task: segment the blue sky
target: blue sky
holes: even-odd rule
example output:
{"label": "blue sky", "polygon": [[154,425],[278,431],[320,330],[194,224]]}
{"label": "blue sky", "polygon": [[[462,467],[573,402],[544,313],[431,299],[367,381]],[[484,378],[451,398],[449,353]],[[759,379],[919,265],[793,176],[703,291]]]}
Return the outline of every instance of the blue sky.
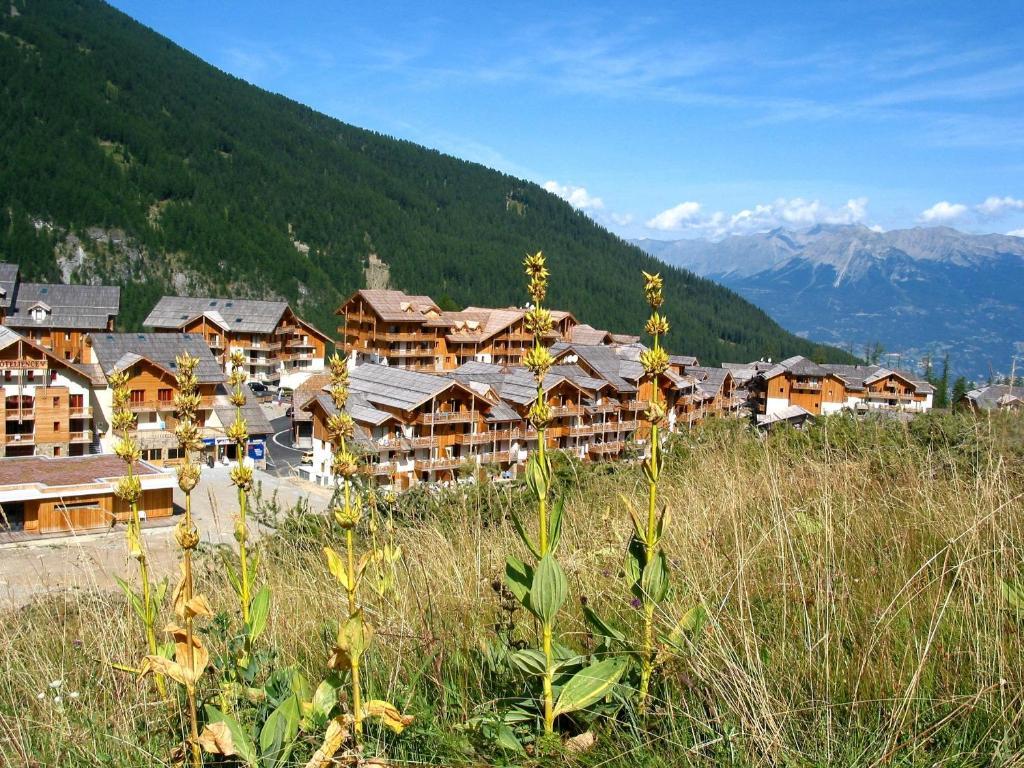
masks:
{"label": "blue sky", "polygon": [[782,226],[857,222],[884,228],[945,223],[972,232],[1024,232],[1024,9],[1021,2],[870,2],[480,3],[228,2],[114,0],[114,5],[223,70],[348,122],[413,141],[547,185],[610,229],[626,237],[716,237]]}

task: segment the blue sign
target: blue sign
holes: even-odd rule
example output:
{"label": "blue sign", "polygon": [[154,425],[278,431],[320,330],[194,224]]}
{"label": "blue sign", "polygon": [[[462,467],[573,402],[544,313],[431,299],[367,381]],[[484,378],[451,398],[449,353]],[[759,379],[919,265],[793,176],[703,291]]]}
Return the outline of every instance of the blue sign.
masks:
{"label": "blue sign", "polygon": [[256,461],[261,461],[265,459],[265,443],[261,441],[257,442],[250,442],[248,445],[248,457]]}
{"label": "blue sign", "polygon": [[214,438],[203,438],[203,444],[206,446],[214,446],[216,443],[216,439]]}

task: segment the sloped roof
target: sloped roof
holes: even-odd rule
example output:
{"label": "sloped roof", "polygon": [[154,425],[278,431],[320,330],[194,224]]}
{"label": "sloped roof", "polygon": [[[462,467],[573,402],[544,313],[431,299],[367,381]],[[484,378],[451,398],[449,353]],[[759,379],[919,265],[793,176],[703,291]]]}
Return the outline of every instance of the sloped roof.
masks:
{"label": "sloped roof", "polygon": [[814,416],[810,411],[798,405],[790,405],[770,415],[758,415],[757,420],[758,426],[767,426],[784,421],[801,420]]}
{"label": "sloped roof", "polygon": [[[453,343],[471,343],[483,341],[504,331],[523,318],[527,310],[522,308],[512,307],[500,309],[477,307],[469,307],[459,312],[445,312],[441,315],[450,328],[446,338]],[[567,312],[552,309],[551,313],[554,323],[558,323],[570,316]],[[558,336],[554,331],[549,335]]]}
{"label": "sloped roof", "polygon": [[[0,464],[0,487],[8,486],[35,485],[46,487],[61,487],[91,484],[120,478],[126,474],[126,464],[118,457],[111,454],[96,454],[87,456],[64,457],[30,456],[5,458]],[[134,464],[133,470],[136,475],[159,475],[161,471],[148,463],[141,461]]]}
{"label": "sloped roof", "polygon": [[157,303],[143,322],[144,326],[161,329],[179,329],[201,315],[205,315],[218,325],[230,331],[246,333],[268,334],[273,332],[289,305],[283,301],[275,301],[206,297],[190,297],[164,296]]}
{"label": "sloped roof", "polygon": [[176,376],[176,357],[186,353],[198,358],[197,376],[200,383],[222,383],[225,378],[224,373],[209,349],[203,336],[198,334],[156,333],[110,333],[103,332],[90,334],[90,340],[97,361],[104,375],[119,369],[118,365],[121,360],[138,362],[127,355],[146,359]]}
{"label": "sloped roof", "polygon": [[828,375],[828,370],[822,366],[802,356],[797,355],[786,359],[760,374],[765,379],[771,379],[783,373],[789,372],[798,376],[805,376],[822,377]]}
{"label": "sloped roof", "polygon": [[670,364],[679,365],[685,368],[698,365],[698,361],[695,356],[681,355],[670,355],[669,360]]}
{"label": "sloped roof", "polygon": [[16,285],[18,280],[19,270],[19,265],[0,261],[0,308],[6,310],[10,308],[14,299]]}
{"label": "sloped roof", "polygon": [[[551,350],[556,359],[572,355],[576,356],[591,370],[598,376],[606,381],[619,393],[631,393],[636,392],[636,387],[624,378],[622,369],[624,361],[613,346],[597,345],[555,344]],[[635,371],[628,371],[630,378]],[[642,366],[636,363],[640,370],[642,375]]]}
{"label": "sloped roof", "polygon": [[92,382],[96,381],[96,374],[86,366],[68,361],[56,356],[49,350],[32,340],[5,326],[0,326],[0,351],[19,341],[38,352],[43,354],[53,363],[59,366],[72,371]]}
{"label": "sloped roof", "polygon": [[725,382],[732,374],[728,369],[717,367],[692,367],[687,371],[693,378],[697,387],[705,393],[713,397],[720,393]]}
{"label": "sloped roof", "polygon": [[[531,372],[524,367],[517,366],[513,367],[475,361],[469,361],[456,369],[447,373],[446,376],[466,384],[473,382],[485,382],[503,399],[520,405],[530,404],[536,397],[536,382]],[[545,393],[565,380],[578,388],[583,388],[570,377],[549,372],[544,378],[543,387]]]}
{"label": "sloped roof", "polygon": [[[12,303],[4,323],[16,328],[63,328],[79,330],[101,330],[106,328],[110,318],[117,315],[119,310],[120,288],[116,286],[96,285],[75,285],[32,283],[16,283]],[[50,308],[43,320],[37,321],[30,315],[30,307],[40,303]]]}
{"label": "sloped roof", "polygon": [[464,386],[446,377],[427,373],[368,363],[356,367],[349,375],[349,387],[351,391],[361,393],[369,403],[380,406],[386,406],[408,411],[414,410],[425,402],[442,394],[453,386]]}
{"label": "sloped roof", "polygon": [[982,410],[990,410],[1015,404],[1024,400],[1024,386],[990,385],[970,390],[965,395],[966,399]]}
{"label": "sloped roof", "polygon": [[[274,432],[273,427],[267,418],[261,405],[250,397],[241,409],[249,436],[269,436]],[[236,415],[235,407],[228,401],[228,396],[224,394],[215,397],[213,407],[218,418],[225,429],[234,422]]]}
{"label": "sloped roof", "polygon": [[[428,296],[422,295],[411,295],[399,290],[361,289],[354,294],[341,306],[343,307],[357,297],[362,297],[375,313],[384,321],[397,322],[407,322],[425,319],[430,311],[440,316],[441,308]],[[342,314],[340,307],[337,314]]]}
{"label": "sloped roof", "polygon": [[608,331],[595,328],[588,324],[578,324],[572,328],[570,335],[570,341],[575,344],[582,344],[595,345],[608,343],[611,339],[611,335]]}
{"label": "sloped roof", "polygon": [[291,417],[293,421],[312,421],[312,414],[303,407],[330,383],[330,374],[323,372],[318,372],[312,374],[297,387],[293,391],[291,400],[293,411]]}

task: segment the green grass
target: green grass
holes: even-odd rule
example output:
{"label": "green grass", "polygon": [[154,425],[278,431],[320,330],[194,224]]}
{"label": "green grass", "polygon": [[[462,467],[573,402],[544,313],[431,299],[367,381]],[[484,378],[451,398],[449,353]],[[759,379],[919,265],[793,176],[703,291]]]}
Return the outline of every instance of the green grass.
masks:
{"label": "green grass", "polygon": [[[672,442],[661,489],[675,512],[668,540],[674,590],[659,618],[668,626],[690,606],[702,602],[711,617],[687,651],[659,669],[653,689],[658,704],[645,720],[626,705],[609,717],[559,722],[566,737],[590,728],[599,739],[586,753],[519,756],[503,752],[468,725],[502,710],[537,687],[495,659],[504,643],[532,642],[536,628],[523,610],[512,611],[493,585],[518,541],[506,515],[528,503],[522,488],[484,486],[458,496],[405,495],[399,501],[394,534],[403,549],[394,592],[383,599],[364,588],[368,614],[378,633],[366,667],[370,695],[389,699],[418,719],[401,737],[370,728],[366,753],[386,753],[393,764],[619,766],[1015,765],[1023,758],[1022,628],[1000,596],[1000,582],[1024,576],[1024,425],[1020,416],[983,419],[954,415],[918,419],[910,427],[830,418],[804,433],[780,431],[761,439],[736,422],[716,422]],[[109,665],[133,662],[142,651],[127,607],[116,588],[101,594],[51,597],[0,618],[0,765],[169,765],[177,712],[156,700],[151,689]],[[579,597],[629,633],[635,633],[636,613],[623,590],[619,570],[631,523],[620,511],[617,492],[642,494],[645,486],[638,464],[584,466],[561,460],[556,471],[568,505],[560,558],[573,591],[560,623],[563,644],[584,652],[596,643],[581,619]],[[321,548],[338,534],[316,510],[276,514],[277,533],[262,542],[263,571],[275,597],[265,646],[274,652],[265,669],[297,667],[314,683],[321,678],[344,595],[325,567]],[[215,556],[200,558],[199,586],[219,610],[230,611],[233,600]],[[319,735],[300,745],[293,760],[303,766]],[[222,634],[208,631],[204,639],[214,652],[224,649]],[[62,679],[60,706],[47,684]],[[207,676],[203,695],[215,694],[214,676]],[[526,741],[539,724],[520,729]]]}

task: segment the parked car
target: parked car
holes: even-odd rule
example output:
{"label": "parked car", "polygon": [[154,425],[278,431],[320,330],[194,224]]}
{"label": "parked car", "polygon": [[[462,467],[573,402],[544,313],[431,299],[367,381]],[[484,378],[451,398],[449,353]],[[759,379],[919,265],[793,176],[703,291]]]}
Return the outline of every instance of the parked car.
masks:
{"label": "parked car", "polygon": [[294,414],[294,408],[293,406],[289,406],[286,410],[285,412],[285,416],[289,418],[291,418]]}
{"label": "parked car", "polygon": [[266,385],[261,382],[255,381],[248,384],[251,391],[257,396],[263,396],[268,395],[269,391]]}
{"label": "parked car", "polygon": [[305,464],[312,465],[314,456],[312,450],[303,452],[300,460],[300,464]]}

